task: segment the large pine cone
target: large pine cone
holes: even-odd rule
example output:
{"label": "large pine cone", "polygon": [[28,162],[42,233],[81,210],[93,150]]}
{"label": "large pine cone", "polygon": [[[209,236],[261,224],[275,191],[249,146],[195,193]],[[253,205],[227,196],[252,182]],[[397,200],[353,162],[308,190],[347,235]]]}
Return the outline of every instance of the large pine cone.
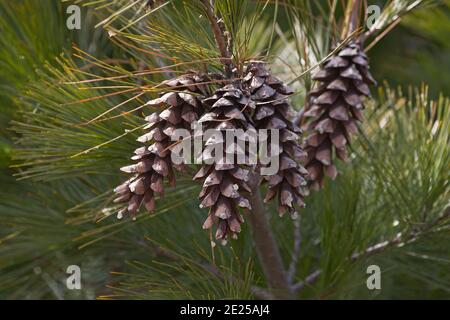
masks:
{"label": "large pine cone", "polygon": [[207,95],[207,78],[195,74],[188,74],[162,83],[168,87],[168,91],[158,98],[147,102],[147,106],[160,108],[164,111],[154,113],[146,118],[147,123],[145,127],[146,133],[137,139],[145,145],[135,150],[135,155],[130,158],[138,163],[121,168],[123,172],[135,174],[114,190],[117,195],[114,203],[125,203],[126,207],[119,210],[118,219],[127,213],[133,218],[140,207],[143,203],[146,210],[152,212],[155,208],[155,195],[164,196],[164,180],[168,180],[170,187],[175,185],[174,169],[180,169],[180,166],[173,164],[171,158],[171,147],[176,142],[171,140],[171,136],[175,129],[183,128],[191,131],[191,123],[197,120],[202,112],[201,95]]}
{"label": "large pine cone", "polygon": [[358,42],[353,41],[344,47],[335,55],[326,61],[321,69],[312,78],[320,82],[319,86],[309,93],[307,103],[302,121],[306,122],[303,127],[309,134],[305,141],[305,150],[308,156],[305,166],[308,170],[311,181],[311,188],[316,190],[322,188],[325,174],[333,179],[337,176],[337,169],[333,162],[332,150],[334,149],[337,157],[342,160],[348,161],[347,147],[350,143],[351,135],[357,132],[356,121],[363,121],[363,96],[370,96],[369,84],[376,84],[369,71],[369,65],[367,57]]}
{"label": "large pine cone", "polygon": [[279,156],[279,167],[276,173],[272,175],[268,175],[264,177],[268,184],[268,189],[264,201],[268,202],[277,196],[278,200],[278,212],[281,217],[288,211],[294,219],[297,215],[294,204],[304,208],[304,198],[308,192],[306,188],[307,171],[298,163],[302,158],[306,157],[306,153],[301,149],[299,141],[300,128],[292,122],[294,112],[288,101],[288,96],[294,92],[268,72],[262,63],[251,63],[246,69],[246,74],[244,78],[256,107],[253,117],[256,129],[274,129],[279,131],[279,140],[275,141],[268,130],[268,146],[275,144],[277,148],[269,149],[270,156]]}
{"label": "large pine cone", "polygon": [[[212,164],[204,164],[193,179],[204,179],[202,191],[199,196],[201,202],[200,207],[209,207],[209,214],[203,225],[203,229],[210,229],[214,225],[218,225],[215,234],[216,239],[224,240],[229,236],[235,239],[240,230],[243,219],[239,212],[238,207],[250,209],[250,203],[242,192],[252,192],[247,184],[248,172],[245,165],[237,164],[237,155],[248,156],[244,150],[239,149],[238,144],[234,144],[231,149],[226,150],[225,138],[227,130],[243,129],[241,130],[254,129],[247,117],[246,108],[255,108],[245,91],[241,87],[238,83],[227,85],[217,90],[213,96],[203,100],[204,105],[210,110],[199,119],[203,127],[203,132],[209,129],[215,129],[218,134],[207,139],[203,153],[203,161],[208,161]],[[221,144],[224,151],[221,155],[210,154],[211,148]],[[226,153],[232,157],[231,161],[226,161]]]}

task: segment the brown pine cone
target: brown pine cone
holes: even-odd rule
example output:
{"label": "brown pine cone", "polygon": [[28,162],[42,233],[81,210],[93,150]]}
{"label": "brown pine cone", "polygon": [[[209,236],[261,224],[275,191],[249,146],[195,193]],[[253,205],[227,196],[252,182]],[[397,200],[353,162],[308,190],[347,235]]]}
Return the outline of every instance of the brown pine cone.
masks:
{"label": "brown pine cone", "polygon": [[304,125],[302,126],[309,134],[305,141],[305,150],[308,155],[305,166],[310,176],[312,189],[320,189],[323,185],[325,174],[334,180],[338,172],[333,162],[332,150],[334,149],[337,157],[342,160],[348,161],[347,147],[350,143],[351,135],[357,132],[356,121],[363,121],[363,96],[370,96],[369,84],[377,84],[370,74],[368,60],[359,43],[354,41],[346,45],[336,54],[325,62],[322,68],[312,77],[319,82],[319,86],[309,93],[305,110],[303,117]]}
{"label": "brown pine cone", "polygon": [[135,150],[135,154],[131,159],[138,162],[120,169],[124,172],[135,175],[113,190],[117,195],[114,203],[127,203],[126,207],[118,211],[118,219],[127,213],[134,219],[136,213],[143,203],[146,210],[152,212],[155,208],[155,195],[164,196],[164,180],[168,180],[170,187],[175,185],[174,169],[180,170],[180,166],[172,163],[170,147],[176,143],[170,139],[175,129],[183,128],[191,131],[191,123],[197,120],[202,112],[202,108],[199,94],[207,94],[206,78],[195,74],[189,74],[163,82],[171,91],[166,92],[160,97],[145,103],[150,107],[157,107],[165,110],[156,112],[145,118],[148,123],[144,128],[147,132],[137,140],[146,145]]}
{"label": "brown pine cone", "polygon": [[[200,208],[209,207],[209,214],[203,225],[203,229],[210,229],[213,225],[217,225],[215,237],[223,241],[229,236],[236,238],[241,229],[243,219],[239,212],[238,207],[250,209],[250,204],[247,198],[243,195],[241,191],[252,192],[247,183],[249,173],[245,166],[237,164],[237,157],[242,151],[234,144],[232,149],[226,150],[225,139],[227,130],[243,129],[244,130],[253,128],[245,113],[245,108],[254,108],[246,93],[241,89],[239,84],[229,84],[217,90],[213,96],[203,100],[204,104],[209,111],[202,116],[199,121],[203,127],[203,132],[209,129],[215,129],[222,138],[215,136],[209,137],[202,153],[204,162],[211,160],[209,164],[204,164],[193,179],[204,179],[202,191],[199,196],[201,202]],[[221,144],[224,151],[221,155],[211,154],[207,149]],[[225,152],[232,155],[232,161],[226,161]]]}
{"label": "brown pine cone", "polygon": [[246,73],[244,80],[251,94],[251,99],[256,103],[256,109],[253,116],[254,122],[256,129],[274,129],[279,130],[279,141],[273,141],[269,130],[268,132],[269,146],[273,143],[279,148],[268,151],[274,156],[279,155],[279,167],[275,175],[268,175],[264,177],[268,184],[268,189],[264,201],[268,202],[277,196],[278,198],[278,212],[281,217],[287,212],[294,218],[298,215],[297,214],[294,204],[304,208],[304,198],[308,192],[306,188],[307,171],[298,162],[307,155],[301,148],[299,142],[299,135],[302,131],[290,120],[293,118],[294,112],[288,101],[288,96],[294,92],[282,83],[279,79],[270,74],[262,63],[252,63],[246,67]]}

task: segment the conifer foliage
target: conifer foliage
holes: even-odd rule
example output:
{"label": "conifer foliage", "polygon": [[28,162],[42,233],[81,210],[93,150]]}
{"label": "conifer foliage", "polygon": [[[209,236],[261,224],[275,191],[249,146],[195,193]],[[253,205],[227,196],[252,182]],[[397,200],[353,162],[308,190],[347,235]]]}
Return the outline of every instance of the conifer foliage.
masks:
{"label": "conifer foliage", "polygon": [[[0,154],[0,265],[0,298],[29,298],[221,299],[374,298],[366,287],[366,265],[380,265],[383,284],[376,297],[388,298],[447,297],[449,290],[448,260],[450,136],[450,99],[434,95],[444,77],[432,88],[392,89],[387,85],[375,89],[371,69],[380,82],[385,80],[379,67],[395,69],[383,46],[384,36],[409,12],[432,0],[388,0],[372,27],[361,19],[369,14],[365,0],[344,1],[134,0],[0,1],[0,40],[2,123],[11,122],[13,130],[1,130],[0,149],[7,145],[7,158]],[[427,24],[427,34],[420,34],[420,42],[431,35],[442,42],[437,30],[428,15],[445,16],[437,6],[406,22],[420,29]],[[83,25],[77,33],[64,28],[68,4],[80,5]],[[66,290],[66,267],[75,263],[82,269],[82,290]],[[180,151],[186,143],[192,147],[189,162],[180,163]]]}

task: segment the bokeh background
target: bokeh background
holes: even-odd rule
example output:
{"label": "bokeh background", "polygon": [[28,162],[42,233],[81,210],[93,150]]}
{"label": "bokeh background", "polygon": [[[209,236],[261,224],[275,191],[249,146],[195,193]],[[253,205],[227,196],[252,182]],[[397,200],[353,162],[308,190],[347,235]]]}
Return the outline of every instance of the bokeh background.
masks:
{"label": "bokeh background", "polygon": [[[138,70],[140,65],[136,55],[113,42],[103,28],[94,26],[105,16],[101,8],[82,6],[82,30],[68,30],[65,26],[67,2],[52,0],[0,0],[0,299],[85,299],[108,298],[144,299],[211,298],[255,298],[251,287],[265,285],[246,227],[234,245],[214,248],[215,261],[222,272],[240,278],[237,282],[205,271],[204,266],[212,261],[209,235],[199,227],[206,213],[199,209],[195,199],[199,189],[187,179],[180,181],[178,188],[169,193],[154,216],[145,215],[136,222],[117,220],[102,209],[112,187],[121,179],[117,169],[126,162],[135,145],[133,136],[121,139],[76,161],[69,160],[68,156],[111,139],[137,123],[137,119],[130,117],[100,124],[91,129],[72,130],[71,125],[92,117],[124,98],[118,97],[71,106],[63,103],[92,97],[92,91],[58,86],[68,79],[80,79],[74,69],[85,66],[84,72],[93,73],[86,60],[127,60],[129,70]],[[440,215],[449,206],[449,102],[444,98],[450,95],[450,1],[445,0],[405,16],[400,24],[368,52],[374,77],[379,81],[379,88],[373,90],[375,99],[368,106],[367,132],[372,145],[367,151],[357,138],[352,165],[339,167],[341,174],[335,183],[328,183],[322,194],[312,194],[301,220],[302,244],[295,278],[299,281],[319,267],[324,271],[318,282],[304,289],[298,298],[320,299],[337,298],[400,299],[432,298],[445,299],[450,297],[450,253],[448,219],[419,241],[350,263],[345,259],[346,253],[392,238],[406,225],[425,225]],[[275,213],[272,222],[286,265],[290,259],[295,227],[291,221],[278,219]],[[370,291],[365,287],[366,267],[371,264],[379,264],[383,270],[382,290]],[[274,54],[285,55],[282,32],[291,44],[295,39],[288,33],[289,24],[280,12],[279,33],[275,33]],[[66,290],[66,267],[73,264],[82,268],[82,290]],[[275,8],[269,7],[260,18],[255,39],[262,39],[269,34]],[[283,67],[274,63],[274,69],[283,77]],[[302,103],[301,94],[296,102],[297,110]],[[387,1],[368,1],[384,6]]]}

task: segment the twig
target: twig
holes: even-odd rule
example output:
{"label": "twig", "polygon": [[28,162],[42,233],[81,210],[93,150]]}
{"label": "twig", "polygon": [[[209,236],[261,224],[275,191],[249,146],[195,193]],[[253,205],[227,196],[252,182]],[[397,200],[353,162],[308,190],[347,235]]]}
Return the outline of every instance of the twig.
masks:
{"label": "twig", "polygon": [[[388,248],[394,246],[402,246],[404,243],[401,238],[401,234],[397,234],[391,241],[387,241],[381,242],[369,247],[362,252],[354,253],[350,258],[351,261],[355,261],[362,257],[367,257],[384,251]],[[307,276],[304,280],[297,283],[292,287],[295,292],[301,291],[305,286],[314,284],[318,279],[323,270],[319,269]]]}
{"label": "twig", "polygon": [[360,0],[353,0],[353,5],[350,19],[350,23],[348,33],[350,34],[357,30],[358,29],[361,22],[360,20],[361,16],[361,12],[363,5],[362,1]]}
{"label": "twig", "polygon": [[359,28],[360,22],[360,15],[363,4],[361,0],[351,0],[350,2],[349,0],[346,10],[346,20],[343,28],[341,34],[341,38],[344,39],[346,38],[353,33]]}
{"label": "twig", "polygon": [[400,246],[403,242],[401,233],[397,233],[394,238],[388,241],[384,241],[371,246],[365,249],[364,251],[355,253],[351,256],[350,260],[355,261],[361,257],[367,257],[384,251],[388,248],[394,246]]}
{"label": "twig", "polygon": [[[273,291],[273,298],[291,298],[291,291],[287,275],[282,262],[281,256],[268,221],[267,213],[264,207],[259,190],[259,189],[255,186],[254,191],[249,197],[252,208],[247,217],[252,228],[252,234],[258,256],[263,270],[269,286]],[[222,57],[222,61],[225,67],[225,72],[229,78],[232,76],[231,49],[231,40],[219,23],[221,23],[220,18],[215,15],[213,9],[213,1],[201,0],[213,31],[216,42]],[[258,186],[259,177],[256,173],[253,178],[256,186]]]}
{"label": "twig", "polygon": [[[392,23],[379,35],[365,48],[366,53],[368,51],[374,46],[396,26],[401,20],[401,18],[399,18]],[[367,37],[369,36],[368,34]]]}
{"label": "twig", "polygon": [[[354,253],[350,258],[351,261],[355,261],[362,257],[367,257],[371,256],[375,254],[381,253],[391,247],[401,247],[407,244],[413,243],[426,233],[436,226],[440,224],[447,219],[450,218],[450,208],[447,208],[442,214],[433,221],[425,228],[418,232],[412,231],[407,235],[403,237],[401,233],[399,233],[392,239],[388,241],[384,241],[371,246],[362,251],[363,252]],[[292,289],[295,293],[301,290],[307,285],[311,285],[315,283],[319,277],[323,270],[319,269],[307,276],[304,280],[299,282],[292,286]]]}
{"label": "twig", "polygon": [[220,18],[214,14],[213,5],[211,1],[205,0],[201,0],[202,3],[205,9],[205,12],[210,22],[216,43],[219,49],[222,58],[221,60],[225,67],[225,71],[228,76],[231,76],[232,69],[231,62],[231,54],[229,50],[230,45],[229,41],[225,35],[225,33],[219,24]]}
{"label": "twig", "polygon": [[[268,220],[268,215],[266,211],[258,188],[255,187],[251,189],[255,191],[248,195],[248,198],[252,208],[247,217],[252,230],[252,235],[258,257],[262,267],[264,274],[269,286],[273,293],[275,298],[280,299],[288,299],[292,298],[292,293],[286,272],[283,265],[280,253]],[[259,186],[260,175],[254,173],[250,180],[250,186]]]}
{"label": "twig", "polygon": [[293,291],[296,292],[301,291],[305,286],[310,285],[311,285],[316,282],[320,275],[321,275],[322,271],[320,268],[309,275],[303,280],[292,286]]}

